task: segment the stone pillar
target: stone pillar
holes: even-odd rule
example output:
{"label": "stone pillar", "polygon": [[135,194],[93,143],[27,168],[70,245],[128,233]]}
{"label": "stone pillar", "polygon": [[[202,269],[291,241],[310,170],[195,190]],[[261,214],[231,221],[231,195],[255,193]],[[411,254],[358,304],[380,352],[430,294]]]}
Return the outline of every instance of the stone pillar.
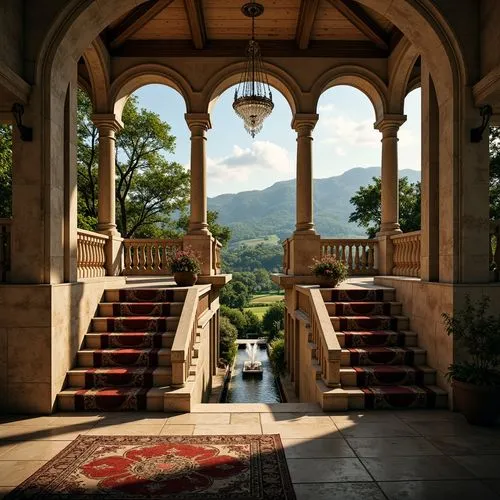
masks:
{"label": "stone pillar", "polygon": [[291,127],[297,132],[297,161],[296,184],[296,228],[295,233],[308,233],[315,234],[313,219],[313,197],[312,144],[313,139],[312,132],[317,122],[318,118],[318,114],[296,114]]}
{"label": "stone pillar", "polygon": [[184,247],[190,247],[199,254],[202,261],[202,275],[211,275],[215,273],[213,263],[213,256],[212,247],[216,243],[208,228],[207,217],[206,163],[206,132],[211,128],[210,117],[209,113],[186,113],[185,118],[188,125],[191,131],[191,176],[190,219],[188,233],[184,238]]}
{"label": "stone pillar", "polygon": [[377,235],[379,243],[378,269],[381,275],[388,275],[392,274],[393,261],[393,250],[390,236],[401,232],[399,224],[399,187],[398,164],[398,139],[397,135],[399,128],[406,120],[406,116],[402,115],[386,115],[375,123],[374,127],[382,133],[381,181],[381,228]]}
{"label": "stone pillar", "polygon": [[99,171],[98,202],[98,218],[97,231],[110,236],[106,248],[106,274],[112,276],[120,274],[122,269],[121,247],[123,241],[120,234],[117,230],[116,221],[115,163],[116,161],[116,134],[124,125],[116,118],[114,114],[96,114],[91,118],[99,131]]}

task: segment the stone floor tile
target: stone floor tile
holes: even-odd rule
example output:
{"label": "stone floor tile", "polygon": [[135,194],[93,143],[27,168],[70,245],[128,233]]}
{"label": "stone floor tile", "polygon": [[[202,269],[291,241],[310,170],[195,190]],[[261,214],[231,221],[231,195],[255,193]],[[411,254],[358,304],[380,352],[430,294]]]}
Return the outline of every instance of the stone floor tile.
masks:
{"label": "stone floor tile", "polygon": [[252,425],[256,424],[260,425],[261,420],[260,419],[260,413],[230,413],[230,424],[248,424]]}
{"label": "stone floor tile", "polygon": [[454,420],[440,421],[426,420],[424,421],[417,421],[407,422],[410,426],[424,436],[459,436],[463,435],[476,436],[482,436],[494,438],[500,438],[500,426],[490,427],[485,427],[473,426],[469,424],[464,420]]}
{"label": "stone floor tile", "polygon": [[18,443],[10,441],[10,442],[4,441],[6,442],[0,442],[0,461],[4,455],[9,451],[13,449]]}
{"label": "stone floor tile", "polygon": [[344,437],[362,438],[377,437],[394,437],[415,436],[419,436],[419,433],[403,422],[371,422],[355,423],[351,422],[347,423],[343,423],[337,422],[336,424]]}
{"label": "stone floor tile", "polygon": [[385,497],[379,488],[376,483],[349,483],[344,483],[305,484],[294,484],[294,489],[298,500],[385,500]]}
{"label": "stone floor tile", "polygon": [[217,425],[230,424],[230,413],[218,413],[206,414],[186,413],[169,417],[166,424],[192,424]]}
{"label": "stone floor tile", "polygon": [[293,483],[313,483],[344,482],[372,481],[372,479],[358,458],[329,458],[327,459],[288,459],[287,461],[291,477]]}
{"label": "stone floor tile", "polygon": [[150,416],[140,415],[142,416],[135,415],[135,412],[128,412],[126,413],[116,414],[103,417],[96,425],[105,425],[126,424],[126,423],[134,425],[163,425],[166,423],[168,416],[164,413],[156,415],[153,412]]}
{"label": "stone floor tile", "polygon": [[147,425],[137,425],[126,423],[125,424],[109,425],[100,425],[88,431],[87,435],[127,435],[133,436],[134,435],[150,435],[152,436],[159,435],[164,426],[163,424]]}
{"label": "stone floor tile", "polygon": [[299,413],[261,413],[261,422],[264,424],[280,423],[278,424],[296,424],[319,425],[331,425],[331,420],[328,415],[322,414],[307,415]]}
{"label": "stone floor tile", "polygon": [[357,455],[363,457],[405,456],[438,455],[444,454],[426,439],[422,437],[386,437],[384,438],[347,438],[347,442],[354,450]]}
{"label": "stone floor tile", "polygon": [[26,479],[47,462],[43,461],[27,461],[24,460],[20,461],[0,461],[0,487],[16,486]]}
{"label": "stone floor tile", "polygon": [[365,458],[361,459],[363,463],[376,481],[425,480],[439,480],[473,478],[472,474],[466,469],[450,458],[445,456],[421,456],[419,457],[387,457]]}
{"label": "stone floor tile", "polygon": [[413,409],[406,411],[395,412],[396,417],[403,421],[408,422],[431,421],[452,421],[466,423],[466,421],[462,414],[448,410],[424,409]]}
{"label": "stone floor tile", "polygon": [[347,423],[355,424],[372,422],[373,423],[379,422],[382,423],[399,422],[399,420],[394,412],[381,410],[382,411],[366,411],[359,410],[357,411],[352,411],[337,413],[328,413],[329,417],[336,423],[342,424]]}
{"label": "stone floor tile", "polygon": [[209,425],[201,424],[196,426],[195,424],[194,435],[231,435],[262,434],[261,425],[253,424],[237,424],[215,425]]}
{"label": "stone floor tile", "polygon": [[484,484],[477,480],[465,480],[461,481],[453,480],[445,481],[416,481],[380,482],[379,485],[389,500],[470,500],[476,498],[483,500],[499,500],[500,497],[492,491]]}
{"label": "stone floor tile", "polygon": [[94,427],[94,424],[80,424],[76,425],[59,427],[44,427],[22,426],[0,426],[0,440],[14,441],[56,440],[63,441],[73,440],[81,434],[85,434]]}
{"label": "stone floor tile", "polygon": [[264,434],[280,434],[282,439],[287,438],[294,439],[307,438],[311,439],[316,438],[342,438],[341,434],[335,426],[324,425],[292,424],[290,423],[286,424],[276,423],[272,424],[262,424],[262,430]]}
{"label": "stone floor tile", "polygon": [[6,495],[12,491],[13,489],[13,487],[0,487],[0,500],[4,499]]}
{"label": "stone floor tile", "polygon": [[194,431],[195,425],[191,424],[185,425],[175,424],[169,425],[171,424],[166,424],[162,429],[160,435],[192,435]]}
{"label": "stone floor tile", "polygon": [[448,455],[486,455],[493,454],[500,455],[500,438],[483,436],[471,436],[464,433],[463,435],[455,436],[428,436],[427,439],[434,445]]}
{"label": "stone floor tile", "polygon": [[481,478],[500,479],[500,457],[493,455],[476,455],[472,456],[457,456],[451,457],[457,462],[475,475],[476,477]]}
{"label": "stone floor tile", "polygon": [[282,441],[287,459],[292,458],[323,458],[346,457],[355,457],[354,453],[347,443],[342,439],[282,439]]}
{"label": "stone floor tile", "polygon": [[30,460],[39,460],[46,461],[51,459],[72,442],[73,441],[26,441],[16,445],[15,447],[0,457],[0,461],[7,460],[11,461]]}

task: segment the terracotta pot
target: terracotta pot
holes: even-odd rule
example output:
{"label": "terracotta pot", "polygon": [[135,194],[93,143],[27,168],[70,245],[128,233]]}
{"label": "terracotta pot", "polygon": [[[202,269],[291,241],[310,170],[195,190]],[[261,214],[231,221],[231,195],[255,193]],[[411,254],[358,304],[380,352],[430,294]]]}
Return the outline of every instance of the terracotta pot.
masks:
{"label": "terracotta pot", "polygon": [[480,386],[455,380],[453,380],[454,407],[463,414],[470,424],[487,426],[494,424],[500,415],[500,386]]}
{"label": "terracotta pot", "polygon": [[338,286],[339,282],[340,281],[336,280],[323,276],[317,276],[317,282],[321,288],[334,288]]}
{"label": "terracotta pot", "polygon": [[177,285],[180,286],[193,286],[197,281],[198,276],[196,273],[187,271],[182,271],[184,272],[174,272],[174,279]]}

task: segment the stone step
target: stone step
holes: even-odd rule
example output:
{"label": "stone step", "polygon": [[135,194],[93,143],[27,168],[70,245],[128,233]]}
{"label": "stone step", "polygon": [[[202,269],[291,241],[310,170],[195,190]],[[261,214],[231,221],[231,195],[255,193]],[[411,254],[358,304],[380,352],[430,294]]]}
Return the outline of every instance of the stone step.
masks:
{"label": "stone step", "polygon": [[164,387],[160,388],[153,387],[149,389],[132,387],[126,388],[122,388],[108,387],[88,389],[73,387],[69,387],[59,393],[57,398],[58,410],[64,411],[164,411],[164,394],[170,390]]}
{"label": "stone step", "polygon": [[78,367],[83,368],[90,368],[126,366],[148,367],[167,366],[171,366],[171,349],[119,349],[83,350],[78,351]]}
{"label": "stone step", "polygon": [[389,386],[383,387],[379,386],[375,387],[371,386],[362,388],[351,386],[341,388],[347,396],[347,409],[352,410],[377,410],[422,409],[448,409],[448,393],[435,385],[427,385],[423,386],[413,385],[409,386]]}
{"label": "stone step", "polygon": [[341,354],[341,366],[352,366],[385,365],[416,365],[420,366],[426,364],[426,350],[416,347],[400,348],[402,347],[364,347],[362,348],[343,348]]}
{"label": "stone step", "polygon": [[99,304],[97,316],[102,317],[118,317],[141,316],[155,317],[174,316],[180,316],[183,306],[183,302],[174,302],[170,303],[166,302],[112,302],[108,303],[104,302]]}
{"label": "stone step", "polygon": [[426,366],[388,365],[380,365],[378,366],[364,366],[340,367],[340,376],[341,386],[351,386],[364,387],[368,386],[415,385],[436,385],[436,370]]}
{"label": "stone step", "polygon": [[325,288],[321,288],[320,291],[325,302],[391,302],[395,301],[395,289],[389,288],[372,288],[368,289],[358,288],[347,289],[343,288],[337,288],[331,289]]}
{"label": "stone step", "polygon": [[175,332],[124,332],[120,333],[106,332],[100,333],[87,333],[85,336],[85,345],[87,349],[125,348],[133,348],[137,349],[150,348],[170,348],[174,342]]}
{"label": "stone step", "polygon": [[331,316],[330,318],[333,328],[337,331],[354,331],[377,330],[392,330],[396,331],[407,330],[409,327],[409,319],[405,316],[395,316],[376,315],[372,316]]}
{"label": "stone step", "polygon": [[77,368],[73,369],[68,372],[68,382],[71,387],[91,388],[114,387],[141,387],[145,388],[167,386],[171,384],[172,376],[172,372],[171,367],[159,367],[155,368],[139,367],[111,367],[107,368]]}
{"label": "stone step", "polygon": [[162,332],[175,331],[179,321],[179,317],[169,316],[171,317],[149,317],[94,317],[92,321],[92,333],[107,332]]}
{"label": "stone step", "polygon": [[187,289],[181,289],[173,288],[169,289],[165,288],[160,289],[154,288],[129,288],[123,289],[106,290],[104,294],[104,302],[184,302],[187,293]]}
{"label": "stone step", "polygon": [[341,347],[362,347],[389,346],[410,347],[417,346],[417,333],[410,331],[402,331],[398,332],[391,330],[368,330],[364,331],[348,331],[336,332],[337,338]]}
{"label": "stone step", "polygon": [[402,304],[399,302],[325,302],[327,310],[330,316],[359,316],[384,315],[388,316],[395,315],[397,316],[402,314]]}

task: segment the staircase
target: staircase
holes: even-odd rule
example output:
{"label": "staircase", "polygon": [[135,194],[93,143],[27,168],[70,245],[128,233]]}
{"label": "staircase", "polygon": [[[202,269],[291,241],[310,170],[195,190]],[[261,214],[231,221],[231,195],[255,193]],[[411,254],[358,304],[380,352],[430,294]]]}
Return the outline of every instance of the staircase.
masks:
{"label": "staircase", "polygon": [[395,290],[386,288],[374,289],[322,289],[321,293],[342,350],[341,357],[340,380],[343,396],[347,395],[347,408],[355,409],[448,408],[448,397],[445,391],[436,386],[436,371],[426,365],[426,351],[418,347],[417,335],[409,329],[409,319],[402,315],[402,304],[395,301]]}
{"label": "staircase", "polygon": [[169,392],[172,378],[171,349],[186,295],[186,289],[122,289],[104,291],[104,301],[100,303],[89,332],[85,336],[83,344],[77,355],[77,367],[69,371],[67,377],[68,387],[58,394],[58,408],[63,411],[118,411],[133,410],[164,411],[165,393]]}

